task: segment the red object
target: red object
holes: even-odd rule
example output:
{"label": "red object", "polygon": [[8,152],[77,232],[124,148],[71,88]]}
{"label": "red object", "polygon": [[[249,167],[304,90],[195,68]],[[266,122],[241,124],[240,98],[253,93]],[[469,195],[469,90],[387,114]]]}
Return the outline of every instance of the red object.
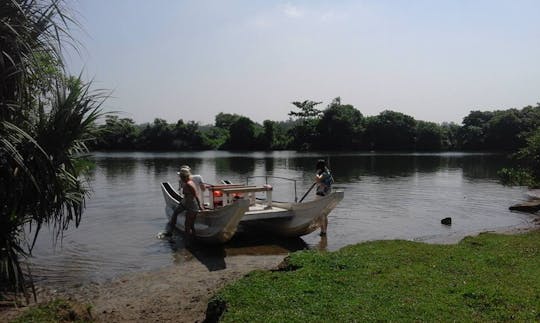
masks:
{"label": "red object", "polygon": [[213,204],[214,208],[216,207],[223,206],[223,192],[219,190],[213,190],[212,192],[213,200]]}

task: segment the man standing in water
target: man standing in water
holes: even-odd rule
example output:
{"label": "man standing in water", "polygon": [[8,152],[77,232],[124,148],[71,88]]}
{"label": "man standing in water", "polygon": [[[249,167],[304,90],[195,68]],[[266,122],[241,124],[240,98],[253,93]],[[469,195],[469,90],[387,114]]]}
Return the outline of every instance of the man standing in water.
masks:
{"label": "man standing in water", "polygon": [[[201,175],[191,175],[191,168],[187,165],[182,165],[177,173],[179,176],[179,186],[178,190],[181,196],[183,197],[178,206],[174,210],[170,221],[167,225],[167,230],[165,233],[166,236],[171,236],[173,231],[176,226],[178,216],[181,212],[186,211],[185,232],[189,235],[190,233],[194,234],[194,223],[196,214],[199,210],[203,210],[203,192],[207,188]],[[194,217],[186,206],[186,202],[190,206],[192,210],[196,212]],[[196,198],[196,205],[193,200],[190,201],[186,200],[186,193],[188,194],[187,198],[191,199]],[[185,186],[189,182],[194,185]],[[188,212],[192,219],[188,219]],[[196,193],[194,195],[192,190]]]}
{"label": "man standing in water", "polygon": [[[315,180],[317,184],[316,193],[316,198],[320,198],[330,194],[332,185],[334,181],[329,169],[328,168],[325,161],[322,159],[318,159],[316,166],[316,173]],[[321,230],[320,235],[325,236],[327,231],[328,221],[327,215],[321,216]]]}
{"label": "man standing in water", "polygon": [[191,174],[190,170],[186,168],[182,168],[180,171],[180,178],[182,182],[182,186],[183,198],[181,203],[186,211],[185,218],[185,226],[184,224],[185,234],[189,237],[193,237],[195,234],[195,219],[198,213],[203,210],[197,191],[196,185],[193,180]]}

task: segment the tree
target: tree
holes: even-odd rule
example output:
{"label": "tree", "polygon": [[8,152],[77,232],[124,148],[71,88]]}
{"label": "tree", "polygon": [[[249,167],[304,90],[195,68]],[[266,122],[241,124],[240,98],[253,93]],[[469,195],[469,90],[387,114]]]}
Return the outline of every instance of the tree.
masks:
{"label": "tree", "polygon": [[93,147],[97,147],[98,149],[111,150],[132,150],[136,148],[136,142],[138,135],[138,129],[132,119],[128,118],[124,118],[120,119],[117,115],[108,115],[104,125],[99,126],[99,132],[97,140]]}
{"label": "tree", "polygon": [[417,121],[416,134],[416,149],[419,150],[436,151],[441,149],[442,145],[443,133],[442,128],[438,124],[431,122],[421,121]]}
{"label": "tree", "polygon": [[416,122],[412,117],[402,113],[386,110],[378,115],[367,119],[366,135],[371,144],[371,148],[377,150],[412,150],[415,144]]}
{"label": "tree", "polygon": [[292,129],[290,129],[289,134],[292,138],[291,143],[290,141],[291,148],[298,150],[307,150],[311,149],[318,138],[317,131],[317,125],[322,114],[322,111],[314,107],[322,103],[309,100],[306,100],[302,102],[296,101],[291,103],[300,110],[299,112],[293,111],[289,111],[289,116],[295,117],[297,118],[296,123]]}
{"label": "tree", "polygon": [[488,123],[491,119],[493,117],[493,113],[488,111],[484,112],[480,111],[471,111],[468,116],[464,118],[462,123],[463,125],[460,131],[459,136],[459,140],[463,149],[470,150],[481,150],[486,149],[485,142],[485,137]]}
{"label": "tree", "polygon": [[202,130],[203,145],[211,149],[219,149],[223,148],[225,144],[229,139],[229,131],[219,127],[211,126]]}
{"label": "tree", "polygon": [[172,129],[172,138],[171,149],[176,150],[201,150],[210,147],[205,144],[203,136],[199,129],[199,125],[195,121],[190,121],[186,124],[181,118],[177,123]]}
{"label": "tree", "polygon": [[314,107],[316,106],[322,103],[323,102],[317,102],[309,100],[306,100],[302,102],[296,101],[291,103],[294,105],[300,110],[299,112],[293,111],[289,111],[289,116],[296,117],[302,119],[315,119],[320,117],[322,113],[322,111]]}
{"label": "tree", "polygon": [[523,124],[518,115],[518,111],[513,109],[495,112],[492,118],[487,122],[485,134],[485,138],[486,148],[496,150],[514,151],[524,146],[525,141],[520,135],[524,129]]}
{"label": "tree", "polygon": [[173,136],[172,129],[165,119],[156,118],[152,124],[147,124],[142,130],[140,135],[139,144],[142,149],[151,150],[171,150],[172,146]]}
{"label": "tree", "polygon": [[339,96],[329,104],[328,108],[324,110],[321,118],[317,125],[317,131],[319,135],[319,139],[315,145],[318,148],[328,150],[337,150],[356,149],[360,148],[364,127],[364,119],[362,114],[351,105],[342,105]]}
{"label": "tree", "polygon": [[[0,236],[0,286],[25,291],[25,277],[20,265],[21,257],[26,257],[31,253],[34,242],[43,225],[49,224],[56,228],[58,234],[74,221],[76,226],[80,222],[88,190],[84,184],[81,156],[87,150],[86,142],[94,137],[94,122],[100,115],[100,107],[105,94],[90,91],[90,84],[85,84],[78,78],[70,78],[64,74],[61,54],[63,46],[70,38],[66,32],[73,21],[63,10],[62,1],[6,0],[0,3],[0,135]],[[25,225],[32,225],[33,240],[29,242],[24,229]]]}
{"label": "tree", "polygon": [[230,136],[229,141],[227,144],[227,148],[233,150],[250,150],[255,146],[254,143],[256,141],[256,137],[255,125],[253,121],[246,117],[241,116],[230,125]]}
{"label": "tree", "polygon": [[448,123],[444,121],[441,126],[442,136],[442,149],[449,150],[455,150],[460,149],[459,133],[461,127],[457,124],[452,122]]}
{"label": "tree", "polygon": [[270,120],[264,120],[263,125],[264,131],[261,136],[262,137],[261,141],[262,147],[266,150],[270,150],[274,148],[275,126],[275,122]]}
{"label": "tree", "polygon": [[540,188],[540,128],[538,128],[526,138],[526,145],[511,156],[515,160],[517,164],[514,168],[504,168],[499,171],[499,175],[504,184],[528,186],[532,188]]}
{"label": "tree", "polygon": [[518,151],[516,158],[521,162],[532,178],[531,186],[536,188],[540,187],[540,128],[537,128],[526,140],[526,146]]}
{"label": "tree", "polygon": [[232,114],[220,112],[219,114],[215,116],[215,126],[221,128],[229,130],[230,126],[238,120],[241,116],[236,114]]}

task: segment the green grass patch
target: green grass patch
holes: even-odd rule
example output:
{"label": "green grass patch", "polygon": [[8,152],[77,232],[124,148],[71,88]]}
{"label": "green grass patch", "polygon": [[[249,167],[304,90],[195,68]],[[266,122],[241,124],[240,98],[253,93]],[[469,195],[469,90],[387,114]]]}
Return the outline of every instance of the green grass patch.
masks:
{"label": "green grass patch", "polygon": [[90,306],[74,302],[61,299],[57,299],[48,303],[33,307],[30,308],[15,320],[12,323],[43,322],[51,323],[56,322],[75,322],[80,323],[93,322],[90,312]]}
{"label": "green grass patch", "polygon": [[225,322],[275,322],[382,321],[540,321],[540,232],[532,232],[527,234],[517,235],[482,234],[476,237],[469,237],[455,245],[434,245],[405,241],[383,241],[369,242],[347,247],[335,252],[302,251],[291,254],[285,269],[280,271],[256,271],[220,291],[213,299],[213,303],[225,304],[226,309],[221,319]]}

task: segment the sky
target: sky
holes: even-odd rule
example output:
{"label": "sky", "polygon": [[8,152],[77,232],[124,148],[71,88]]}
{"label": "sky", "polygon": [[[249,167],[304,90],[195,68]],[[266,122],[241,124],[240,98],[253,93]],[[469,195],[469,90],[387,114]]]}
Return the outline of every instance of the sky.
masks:
{"label": "sky", "polygon": [[151,122],[158,117],[173,123],[180,119],[211,125],[219,112],[244,115],[257,122],[287,120],[289,111],[296,109],[290,102],[308,100],[324,102],[318,107],[324,108],[337,96],[343,104],[351,104],[365,116],[376,115],[386,109],[401,112],[420,120],[459,123],[472,110],[496,110],[522,107],[540,102],[540,27],[538,23],[540,1],[424,0],[316,1],[291,1],[249,0],[244,1],[116,0],[67,0],[82,28],[71,32],[82,45],[78,54],[73,51],[67,53],[69,72],[93,80],[94,88],[112,90],[112,97],[105,103],[105,109],[120,111],[119,117],[131,118],[137,123]]}

